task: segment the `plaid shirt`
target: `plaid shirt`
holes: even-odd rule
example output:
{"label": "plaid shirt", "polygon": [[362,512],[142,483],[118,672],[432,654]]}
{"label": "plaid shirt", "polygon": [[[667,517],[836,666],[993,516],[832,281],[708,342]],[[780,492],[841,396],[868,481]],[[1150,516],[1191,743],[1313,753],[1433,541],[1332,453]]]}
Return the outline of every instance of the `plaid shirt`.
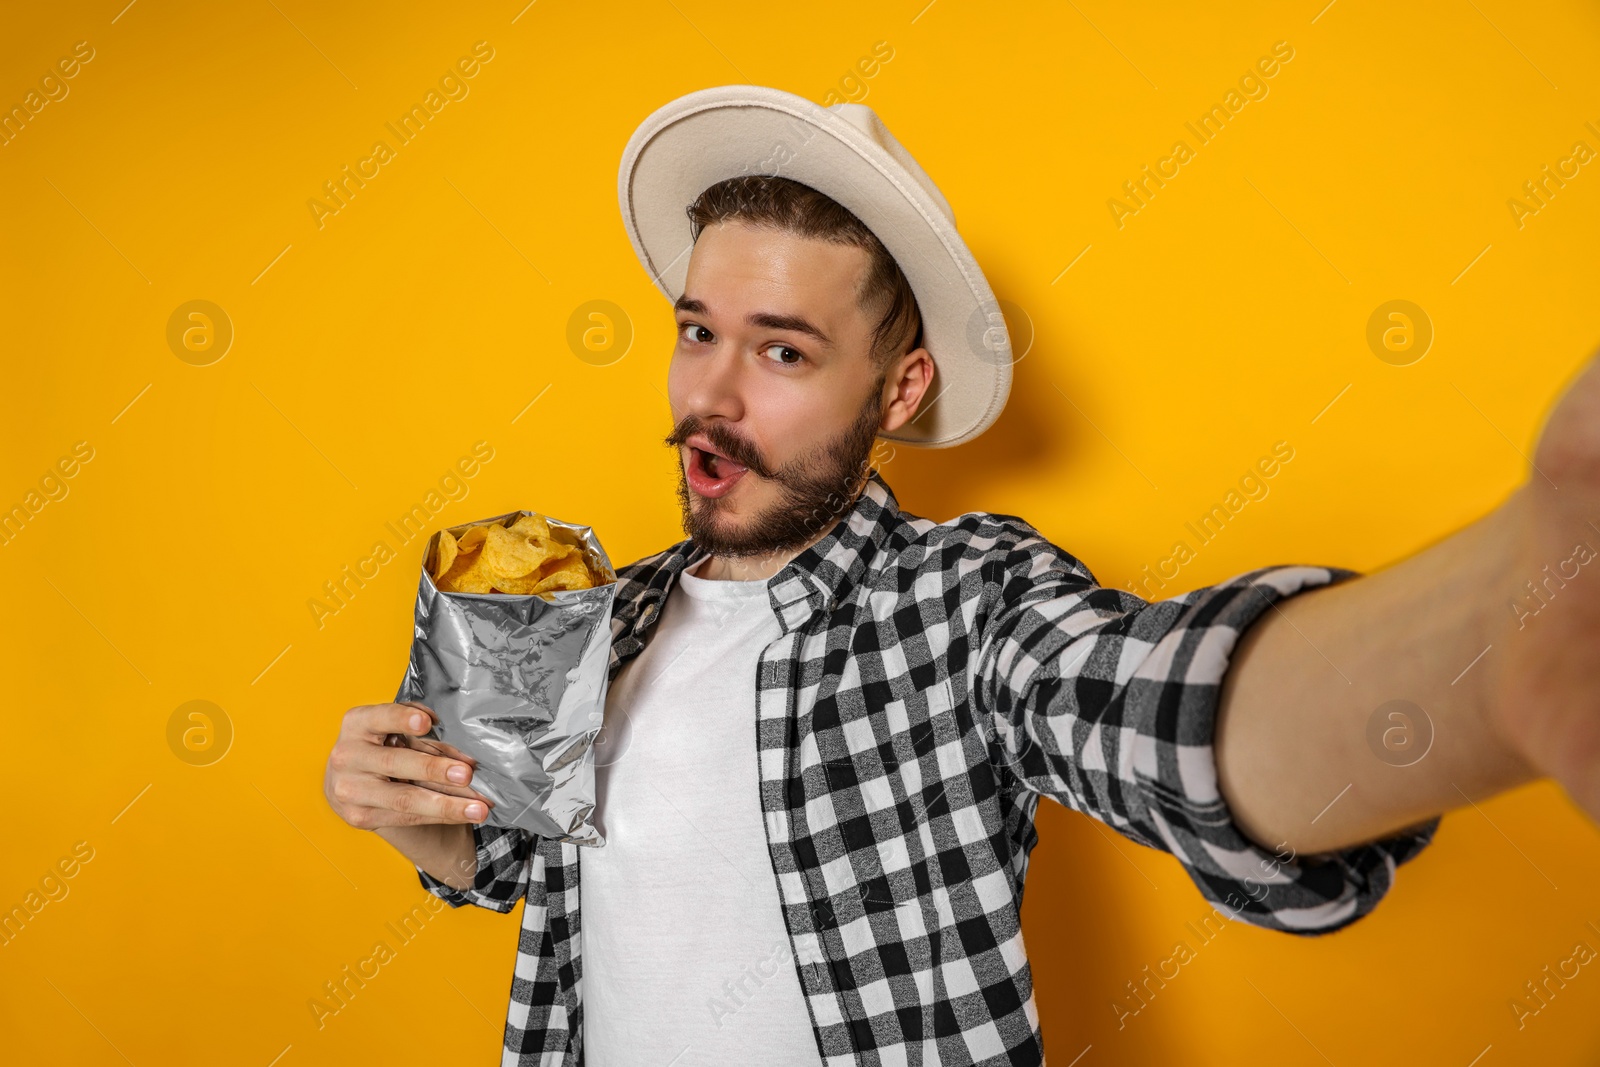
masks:
{"label": "plaid shirt", "polygon": [[[1332,566],[1269,566],[1169,599],[1149,603],[1128,591],[1100,587],[1087,567],[1016,516],[971,512],[938,524],[900,510],[877,470],[843,519],[766,582],[782,635],[760,653],[756,698],[761,805],[783,911],[823,1065],[1041,1064],[1044,1051],[1019,914],[1039,797],[1048,796],[1180,861],[1202,895],[1224,914],[1261,927],[1305,935],[1332,933],[1370,912],[1391,886],[1397,868],[1431,842],[1438,816],[1377,842],[1307,858],[1266,850],[1243,835],[1218,790],[1212,741],[1220,690],[1236,640],[1275,600],[1357,575]],[[418,869],[424,887],[456,908],[467,903],[505,913],[526,897],[505,1036],[503,1065],[582,1065],[582,965],[578,846],[516,830],[475,826],[478,870],[473,888],[459,892]],[[688,540],[619,570],[612,622],[611,678],[644,644],[677,575],[706,554]]]}

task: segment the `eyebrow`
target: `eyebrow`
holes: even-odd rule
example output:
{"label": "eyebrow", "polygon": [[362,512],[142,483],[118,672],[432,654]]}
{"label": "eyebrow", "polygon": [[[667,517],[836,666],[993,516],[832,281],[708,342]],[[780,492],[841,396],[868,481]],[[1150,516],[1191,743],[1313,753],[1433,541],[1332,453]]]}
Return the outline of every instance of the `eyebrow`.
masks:
{"label": "eyebrow", "polygon": [[[803,316],[778,314],[769,312],[753,312],[746,318],[750,325],[768,329],[786,330],[811,336],[828,347],[835,347],[834,342],[819,328]],[[684,295],[679,297],[674,304],[674,311],[703,316],[710,313],[704,302]]]}

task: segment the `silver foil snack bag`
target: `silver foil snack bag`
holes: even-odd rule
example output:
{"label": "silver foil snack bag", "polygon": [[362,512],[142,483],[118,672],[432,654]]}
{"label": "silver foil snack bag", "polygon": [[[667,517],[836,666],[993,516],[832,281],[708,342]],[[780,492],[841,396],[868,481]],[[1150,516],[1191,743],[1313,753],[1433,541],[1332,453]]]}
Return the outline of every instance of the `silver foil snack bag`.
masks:
{"label": "silver foil snack bag", "polygon": [[[439,719],[426,736],[449,743],[478,761],[470,787],[494,802],[484,825],[521,828],[533,834],[594,847],[605,842],[592,821],[596,803],[594,741],[601,728],[608,685],[612,604],[616,591],[615,571],[591,528],[546,517],[552,538],[581,550],[590,569],[606,583],[595,587],[527,595],[440,592],[432,576],[441,536],[434,532],[425,549],[414,616],[414,632],[408,667],[395,701],[420,703],[433,710]],[[469,527],[492,524],[510,526],[528,512],[520,511],[448,529],[457,540]]]}

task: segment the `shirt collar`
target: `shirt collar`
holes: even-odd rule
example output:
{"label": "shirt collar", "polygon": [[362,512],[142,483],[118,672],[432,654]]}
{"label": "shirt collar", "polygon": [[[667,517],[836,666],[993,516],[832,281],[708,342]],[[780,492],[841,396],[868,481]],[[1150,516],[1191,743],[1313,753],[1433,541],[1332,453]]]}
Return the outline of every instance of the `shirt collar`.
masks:
{"label": "shirt collar", "polygon": [[[895,495],[875,466],[852,505],[817,542],[803,550],[766,581],[770,603],[786,634],[800,627],[818,610],[836,608],[861,583],[897,527],[901,515]],[[621,624],[613,645],[622,659],[643,646],[643,634],[655,620],[678,575],[710,555],[691,539],[685,539],[664,552],[653,573],[635,576],[643,586],[636,597],[614,606],[616,621]]]}
{"label": "shirt collar", "polygon": [[848,598],[875,565],[883,546],[893,535],[900,516],[897,499],[875,466],[853,504],[822,538],[794,558],[767,581],[771,606],[782,621],[785,634],[800,627],[818,610],[833,610]]}

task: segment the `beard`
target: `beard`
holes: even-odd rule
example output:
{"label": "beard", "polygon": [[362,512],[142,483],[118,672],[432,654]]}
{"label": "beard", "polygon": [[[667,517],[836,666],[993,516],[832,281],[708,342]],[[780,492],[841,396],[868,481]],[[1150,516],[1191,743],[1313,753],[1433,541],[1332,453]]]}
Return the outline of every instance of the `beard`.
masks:
{"label": "beard", "polygon": [[808,543],[850,509],[871,472],[869,458],[881,416],[881,391],[886,376],[880,376],[850,426],[834,439],[823,442],[781,468],[771,468],[757,450],[742,438],[732,435],[721,422],[705,423],[693,414],[684,417],[664,442],[676,449],[697,432],[736,463],[779,486],[780,496],[773,504],[740,523],[730,517],[729,495],[715,498],[700,497],[689,489],[685,463],[680,462],[678,490],[684,533],[698,545],[716,556],[748,558],[796,550]]}

